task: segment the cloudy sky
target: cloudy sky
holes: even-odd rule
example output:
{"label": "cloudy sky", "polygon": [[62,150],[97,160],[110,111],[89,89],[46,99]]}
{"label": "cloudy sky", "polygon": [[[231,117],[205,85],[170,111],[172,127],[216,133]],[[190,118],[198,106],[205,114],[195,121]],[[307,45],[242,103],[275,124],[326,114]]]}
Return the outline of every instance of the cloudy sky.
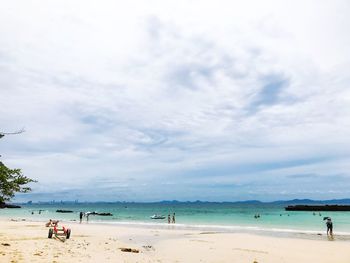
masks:
{"label": "cloudy sky", "polygon": [[31,194],[17,196],[17,201],[36,200],[102,200],[153,201],[165,199],[227,201],[251,199],[269,200],[299,198],[321,199],[350,197],[350,1],[267,1],[205,1],[201,0],[171,1],[46,1],[12,0],[0,2],[0,131],[5,132],[25,128],[26,132],[20,135],[3,137],[0,142],[1,161],[13,168],[22,168],[25,175],[38,180]]}

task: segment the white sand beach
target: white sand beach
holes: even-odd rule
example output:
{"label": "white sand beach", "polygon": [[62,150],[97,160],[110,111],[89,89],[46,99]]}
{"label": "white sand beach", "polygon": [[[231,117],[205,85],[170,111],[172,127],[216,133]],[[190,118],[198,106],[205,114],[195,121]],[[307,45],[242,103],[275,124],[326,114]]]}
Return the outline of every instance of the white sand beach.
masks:
{"label": "white sand beach", "polygon": [[[204,232],[193,230],[163,229],[149,229],[145,227],[130,227],[111,225],[65,223],[62,224],[72,229],[71,238],[63,242],[56,239],[47,239],[48,230],[42,222],[15,221],[0,219],[0,262],[117,262],[243,262],[296,263],[308,262],[326,263],[330,262],[345,263],[350,262],[349,241],[328,241],[326,237],[322,240],[315,240],[296,238],[275,237],[252,234]],[[140,253],[122,252],[119,248],[130,248],[136,250]]]}

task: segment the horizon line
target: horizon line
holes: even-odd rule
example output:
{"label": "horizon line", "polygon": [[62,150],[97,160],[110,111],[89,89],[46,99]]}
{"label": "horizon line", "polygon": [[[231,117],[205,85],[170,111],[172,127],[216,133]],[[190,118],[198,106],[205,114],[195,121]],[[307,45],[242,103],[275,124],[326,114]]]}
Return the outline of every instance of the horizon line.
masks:
{"label": "horizon line", "polygon": [[60,200],[40,201],[31,201],[31,200],[24,202],[12,202],[10,203],[19,204],[27,204],[50,203],[142,203],[146,204],[159,203],[246,203],[250,202],[267,203],[265,204],[272,203],[282,202],[301,201],[323,202],[327,202],[332,201],[332,202],[339,201],[350,201],[350,197],[346,198],[334,199],[322,199],[324,200],[316,199],[302,198],[288,199],[282,200],[282,199],[270,201],[263,201],[255,199],[242,200],[238,201],[213,201],[197,200],[193,201],[187,200],[188,201],[171,200],[149,201],[103,201],[101,200],[97,201],[93,201],[65,200]]}

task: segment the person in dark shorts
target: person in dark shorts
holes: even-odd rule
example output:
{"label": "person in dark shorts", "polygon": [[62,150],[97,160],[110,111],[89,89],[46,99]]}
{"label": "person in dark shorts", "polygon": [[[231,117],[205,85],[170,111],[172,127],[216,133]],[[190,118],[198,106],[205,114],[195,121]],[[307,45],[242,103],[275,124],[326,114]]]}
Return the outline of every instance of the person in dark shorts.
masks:
{"label": "person in dark shorts", "polygon": [[84,212],[80,212],[79,216],[80,220],[80,223],[82,223],[83,213]]}
{"label": "person in dark shorts", "polygon": [[332,221],[330,217],[328,217],[326,221],[327,231],[327,235],[331,235],[332,237],[333,233],[333,225]]}

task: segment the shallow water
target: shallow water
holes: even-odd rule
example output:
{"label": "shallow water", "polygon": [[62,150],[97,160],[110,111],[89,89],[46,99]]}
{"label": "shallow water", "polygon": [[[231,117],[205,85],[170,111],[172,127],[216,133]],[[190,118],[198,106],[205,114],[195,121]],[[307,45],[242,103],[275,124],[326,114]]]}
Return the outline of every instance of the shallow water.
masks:
{"label": "shallow water", "polygon": [[[95,203],[91,204],[87,203],[67,204],[56,203],[54,204],[44,204],[22,205],[22,209],[0,209],[0,217],[13,218],[25,218],[35,220],[42,220],[55,219],[67,221],[75,220],[79,221],[79,212],[93,211],[102,212],[110,212],[114,216],[90,216],[89,222],[101,223],[147,225],[151,226],[155,224],[157,226],[167,225],[167,219],[161,220],[153,220],[149,218],[154,214],[168,215],[176,212],[176,219],[177,227],[186,227],[225,231],[235,231],[240,229],[276,232],[307,233],[320,233],[325,231],[325,223],[322,217],[329,216],[333,219],[334,231],[339,234],[350,235],[350,212],[322,212],[313,214],[313,212],[285,211],[283,206],[279,205],[264,204],[250,205],[246,204],[242,205],[225,203],[174,203],[170,204],[166,203]],[[56,213],[57,209],[72,210],[75,212],[66,214]],[[260,218],[254,218],[254,214],[260,214]],[[39,210],[43,210],[39,215]]]}

